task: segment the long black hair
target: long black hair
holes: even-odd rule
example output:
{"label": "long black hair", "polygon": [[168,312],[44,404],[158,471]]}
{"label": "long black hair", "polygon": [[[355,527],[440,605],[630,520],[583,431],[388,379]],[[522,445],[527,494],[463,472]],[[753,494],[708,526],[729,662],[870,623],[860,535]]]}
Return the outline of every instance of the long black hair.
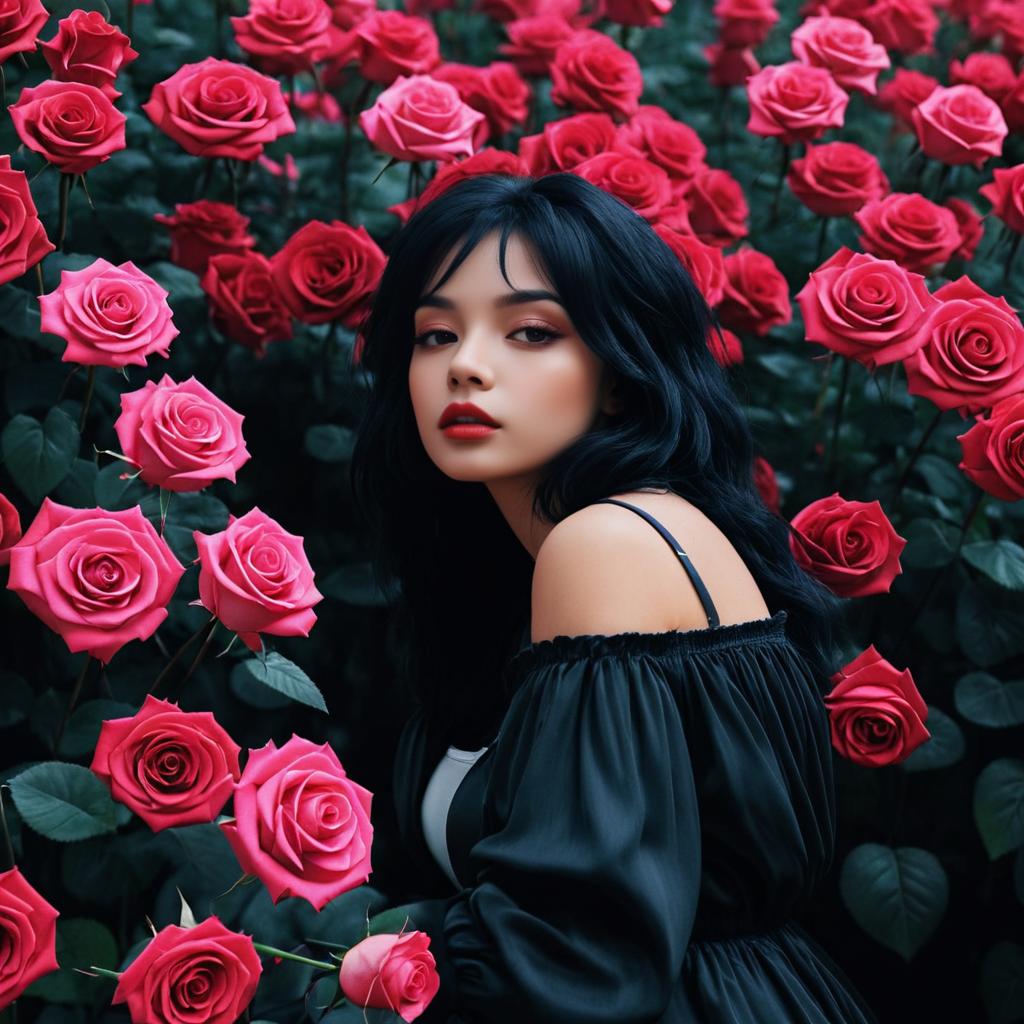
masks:
{"label": "long black hair", "polygon": [[713,315],[679,259],[644,218],[613,196],[570,172],[535,177],[494,173],[464,179],[419,209],[393,238],[389,258],[364,324],[360,366],[371,376],[351,466],[352,495],[369,531],[378,585],[397,588],[398,631],[404,646],[404,675],[432,720],[443,723],[450,742],[489,743],[503,710],[502,665],[528,637],[532,558],[515,536],[483,483],[451,480],[433,464],[420,441],[407,386],[416,303],[449,251],[463,244],[435,288],[440,288],[485,234],[500,230],[500,270],[506,281],[505,250],[512,232],[531,245],[579,335],[616,378],[625,411],[602,419],[549,463],[534,496],[534,513],[553,523],[605,496],[647,488],[668,488],[690,501],[723,531],[748,566],[772,612],[787,610],[787,632],[822,682],[835,670],[834,632],[840,625],[841,600],[797,565],[788,546],[788,523],[767,508],[753,481],[754,443],[742,407],[706,343]]}

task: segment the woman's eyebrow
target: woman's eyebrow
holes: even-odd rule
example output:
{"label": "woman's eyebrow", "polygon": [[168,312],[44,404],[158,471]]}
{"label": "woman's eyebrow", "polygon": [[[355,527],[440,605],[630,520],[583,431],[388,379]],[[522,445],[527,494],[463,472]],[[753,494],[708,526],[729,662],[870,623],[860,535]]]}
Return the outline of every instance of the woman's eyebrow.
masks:
{"label": "woman's eyebrow", "polygon": [[[496,299],[494,304],[499,307],[505,307],[543,300],[550,300],[562,305],[558,296],[549,291],[541,289],[509,291]],[[439,294],[428,294],[419,299],[414,308],[428,307],[451,310],[456,309],[455,302]]]}

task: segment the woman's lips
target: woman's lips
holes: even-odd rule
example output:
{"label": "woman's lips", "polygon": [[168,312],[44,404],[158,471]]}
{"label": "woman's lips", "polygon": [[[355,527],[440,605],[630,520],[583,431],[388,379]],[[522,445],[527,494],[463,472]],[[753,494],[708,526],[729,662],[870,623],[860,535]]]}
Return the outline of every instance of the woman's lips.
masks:
{"label": "woman's lips", "polygon": [[498,427],[480,423],[454,423],[442,428],[443,433],[447,438],[471,440],[485,437],[499,429]]}

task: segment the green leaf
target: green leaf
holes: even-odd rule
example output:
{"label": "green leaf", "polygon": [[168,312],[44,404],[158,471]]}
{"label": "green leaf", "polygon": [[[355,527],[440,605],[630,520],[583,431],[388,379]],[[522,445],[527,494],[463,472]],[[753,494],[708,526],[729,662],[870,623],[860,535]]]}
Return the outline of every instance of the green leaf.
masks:
{"label": "green leaf", "polygon": [[97,988],[101,983],[98,979],[80,974],[74,968],[87,969],[93,965],[116,971],[118,962],[117,944],[109,930],[98,921],[78,918],[58,918],[56,928],[56,954],[60,969],[37,980],[26,990],[26,994],[64,1005],[83,1003],[91,1004],[95,999]]}
{"label": "green leaf", "polygon": [[963,475],[949,459],[932,454],[923,454],[914,465],[914,472],[924,478],[931,493],[944,500],[957,501],[968,489]]}
{"label": "green leaf", "polygon": [[252,678],[243,661],[233,667],[229,679],[229,688],[236,698],[248,705],[263,710],[279,710],[292,704],[291,698],[261,685],[254,686]]}
{"label": "green leaf", "polygon": [[46,495],[67,476],[78,454],[80,439],[76,424],[59,408],[50,409],[43,424],[29,416],[21,414],[12,418],[4,429],[2,437],[2,450],[8,469],[18,486],[33,504],[39,504]]}
{"label": "green leaf", "polygon": [[992,591],[991,585],[969,584],[958,592],[956,606],[956,637],[962,652],[974,663],[984,668],[997,664],[1024,651],[1024,615],[1007,612],[1005,596],[997,597]]}
{"label": "green leaf", "polygon": [[991,728],[1004,728],[1024,724],[1024,681],[1004,682],[986,673],[973,672],[961,678],[956,684],[954,698],[957,711],[967,720],[978,725]]}
{"label": "green leaf", "polygon": [[948,879],[940,861],[931,852],[915,847],[894,848],[875,843],[867,843],[856,847],[845,857],[840,874],[840,893],[844,903],[856,922],[876,941],[897,953],[909,962],[936,930],[946,911],[948,900]]}
{"label": "green leaf", "polygon": [[901,563],[905,569],[923,569],[938,568],[949,563],[954,555],[959,534],[958,528],[940,520],[929,518],[919,518],[911,521],[901,532],[908,542],[900,556]]}
{"label": "green leaf", "polygon": [[90,759],[95,749],[104,720],[128,717],[133,716],[138,709],[133,705],[106,699],[97,699],[82,703],[75,709],[66,726],[57,750],[60,756],[70,758],[82,758],[88,755]]}
{"label": "green leaf", "polygon": [[[117,458],[98,472],[95,483],[95,498],[97,505],[107,510],[114,511],[129,509],[138,504],[144,515],[152,519],[154,514],[159,518],[159,490],[144,483],[134,475],[137,471],[133,466]],[[128,479],[121,479],[122,474],[127,475]]]}
{"label": "green leaf", "polygon": [[98,468],[92,460],[76,458],[68,474],[52,492],[52,499],[76,508],[87,508],[96,505],[95,490]]}
{"label": "green leaf", "polygon": [[354,431],[346,427],[330,424],[311,425],[305,432],[304,443],[306,451],[314,458],[320,461],[330,463],[342,463],[351,459],[355,438]]}
{"label": "green leaf", "polygon": [[981,992],[988,1016],[988,1024],[1015,1024],[1021,1020],[1024,1006],[1024,945],[1005,940],[996,943],[984,954],[981,966]]}
{"label": "green leaf", "polygon": [[962,553],[965,560],[1000,586],[1011,590],[1024,590],[1024,548],[1008,539],[1000,539],[995,541],[981,541],[968,544],[963,547]]}
{"label": "green leaf", "polygon": [[991,861],[1024,844],[1024,760],[1017,758],[998,758],[987,765],[979,774],[975,782],[973,808],[975,822]]}
{"label": "green leaf", "polygon": [[71,842],[114,831],[118,824],[118,809],[104,783],[86,767],[57,761],[50,761],[35,765],[10,780],[11,791],[15,804],[25,823],[44,836],[56,841]]}
{"label": "green leaf", "polygon": [[252,680],[288,697],[292,700],[314,708],[325,713],[328,711],[324,698],[312,680],[295,664],[278,653],[270,650],[263,662],[256,658],[246,660],[238,667],[246,671]]}
{"label": "green leaf", "polygon": [[917,771],[944,768],[956,763],[962,758],[965,750],[965,740],[962,731],[956,721],[936,707],[929,704],[926,724],[931,737],[911,753],[901,766],[906,771]]}

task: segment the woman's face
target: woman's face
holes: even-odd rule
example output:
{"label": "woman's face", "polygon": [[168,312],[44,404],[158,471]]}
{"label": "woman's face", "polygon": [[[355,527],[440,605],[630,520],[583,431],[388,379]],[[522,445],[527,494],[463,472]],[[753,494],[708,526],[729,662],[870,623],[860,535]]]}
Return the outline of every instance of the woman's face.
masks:
{"label": "woman's face", "polygon": [[[529,482],[554,457],[590,429],[601,412],[614,409],[603,394],[602,363],[580,338],[554,290],[534,266],[527,245],[514,234],[507,239],[506,268],[514,290],[503,280],[498,263],[498,231],[483,238],[438,293],[430,294],[458,248],[447,254],[415,310],[415,342],[409,368],[410,396],[422,442],[432,461],[451,479],[488,483],[519,478]],[[473,402],[500,426],[474,437],[457,437],[438,426],[443,412],[452,402]],[[545,296],[520,294],[541,291]]]}

